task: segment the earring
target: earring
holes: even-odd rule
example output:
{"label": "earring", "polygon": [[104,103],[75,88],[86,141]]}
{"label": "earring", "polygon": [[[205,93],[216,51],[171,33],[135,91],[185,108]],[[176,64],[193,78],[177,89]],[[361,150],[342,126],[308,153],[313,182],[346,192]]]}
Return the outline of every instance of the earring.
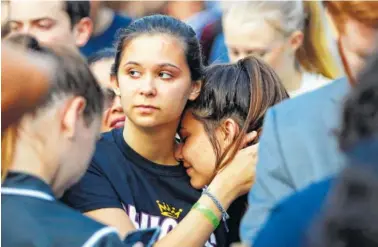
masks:
{"label": "earring", "polygon": [[120,91],[120,89],[118,88],[114,88],[114,91],[115,95],[120,97],[121,96]]}

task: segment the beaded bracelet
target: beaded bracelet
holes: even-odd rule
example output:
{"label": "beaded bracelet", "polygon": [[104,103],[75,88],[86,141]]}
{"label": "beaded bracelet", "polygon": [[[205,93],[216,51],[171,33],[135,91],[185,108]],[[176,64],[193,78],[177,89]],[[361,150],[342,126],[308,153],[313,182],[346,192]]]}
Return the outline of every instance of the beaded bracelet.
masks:
{"label": "beaded bracelet", "polygon": [[210,222],[213,226],[215,230],[218,226],[220,222],[220,220],[212,210],[206,206],[201,204],[197,202],[193,205],[192,209],[195,209],[202,213]]}
{"label": "beaded bracelet", "polygon": [[222,219],[224,222],[226,230],[226,232],[230,232],[229,231],[226,220],[230,218],[230,217],[227,212],[216,197],[212,194],[209,191],[207,186],[205,186],[202,193],[203,195],[207,195],[214,203],[217,207],[219,211],[220,211],[222,215]]}

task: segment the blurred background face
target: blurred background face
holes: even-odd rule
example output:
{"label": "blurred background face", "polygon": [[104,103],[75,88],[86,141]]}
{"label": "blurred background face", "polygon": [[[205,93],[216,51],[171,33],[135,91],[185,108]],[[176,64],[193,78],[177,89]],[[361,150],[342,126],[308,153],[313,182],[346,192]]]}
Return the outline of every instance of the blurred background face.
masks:
{"label": "blurred background face", "polygon": [[[64,1],[48,1],[34,0],[32,1],[11,1],[9,4],[9,23],[11,31],[11,34],[18,33],[28,34],[34,36],[39,41],[45,44],[52,45],[59,43],[67,45],[67,44],[75,46],[80,46],[84,45],[89,37],[91,30],[86,30],[89,28],[78,28],[79,23],[72,28],[69,16],[65,10]],[[83,36],[78,34],[86,32]]]}
{"label": "blurred background face", "polygon": [[112,84],[110,79],[110,75],[111,67],[114,62],[114,58],[105,58],[93,63],[90,67],[92,72],[102,87],[105,91],[105,110],[103,115],[101,131],[105,132],[109,131],[114,128],[120,128],[124,126],[125,119],[125,115],[122,108],[121,103],[120,96],[117,96],[114,92],[114,88]]}
{"label": "blurred background face", "polygon": [[352,19],[348,19],[345,23],[345,31],[339,35],[339,39],[349,67],[353,76],[355,79],[357,75],[366,64],[370,55],[374,53],[374,50],[378,48],[378,29],[373,29],[368,27],[357,21]]}
{"label": "blurred background face", "polygon": [[121,60],[117,77],[121,96],[122,105],[128,120],[138,127],[156,127],[168,124],[177,124],[194,85],[191,81],[190,71],[187,63],[183,43],[176,38],[165,34],[156,34],[154,35],[142,35],[135,38],[128,42],[125,46]]}
{"label": "blurred background face", "polygon": [[295,63],[295,52],[289,48],[289,41],[285,38],[284,34],[280,32],[267,22],[263,20],[250,21],[246,23],[240,23],[240,21],[235,20],[230,16],[226,16],[223,21],[224,27],[225,42],[228,49],[228,52],[231,62],[235,62],[245,57],[252,55],[262,59],[275,69],[276,73],[282,78],[286,78],[285,73],[288,67],[293,67]]}

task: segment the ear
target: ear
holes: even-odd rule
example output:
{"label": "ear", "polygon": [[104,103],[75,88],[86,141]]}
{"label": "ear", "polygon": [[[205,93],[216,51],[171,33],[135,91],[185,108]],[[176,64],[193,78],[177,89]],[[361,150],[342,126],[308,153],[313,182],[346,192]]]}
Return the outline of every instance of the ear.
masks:
{"label": "ear", "polygon": [[221,125],[222,133],[223,137],[223,141],[227,147],[228,146],[231,145],[234,141],[238,134],[240,130],[239,131],[239,126],[236,122],[236,121],[230,118],[227,118]]}
{"label": "ear", "polygon": [[92,20],[88,17],[84,17],[86,18],[82,18],[74,27],[74,32],[75,42],[77,46],[81,47],[85,45],[91,37],[93,29],[93,25]]}
{"label": "ear", "polygon": [[189,96],[189,100],[193,101],[194,100],[199,96],[202,86],[202,81],[200,80],[198,80],[192,83],[191,91]]}
{"label": "ear", "polygon": [[120,93],[120,91],[119,84],[117,79],[115,75],[111,75],[110,78],[111,89],[112,87],[114,91],[114,93],[118,96],[122,95]]}
{"label": "ear", "polygon": [[303,43],[304,39],[304,35],[302,31],[296,31],[292,33],[289,38],[289,44],[293,53],[295,53]]}
{"label": "ear", "polygon": [[64,136],[69,139],[73,139],[77,133],[76,132],[78,131],[77,126],[79,121],[83,121],[83,113],[86,106],[86,100],[82,97],[76,97],[66,103],[62,115],[61,130]]}

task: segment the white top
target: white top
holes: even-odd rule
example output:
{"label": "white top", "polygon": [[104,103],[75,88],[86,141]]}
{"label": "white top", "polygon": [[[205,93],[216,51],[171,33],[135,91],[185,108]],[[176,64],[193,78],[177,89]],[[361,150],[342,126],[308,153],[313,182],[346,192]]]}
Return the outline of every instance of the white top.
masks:
{"label": "white top", "polygon": [[307,72],[303,72],[302,76],[301,85],[298,89],[289,93],[290,97],[292,98],[305,93],[315,90],[328,84],[333,80],[330,79],[325,77],[320,74],[315,74]]}

